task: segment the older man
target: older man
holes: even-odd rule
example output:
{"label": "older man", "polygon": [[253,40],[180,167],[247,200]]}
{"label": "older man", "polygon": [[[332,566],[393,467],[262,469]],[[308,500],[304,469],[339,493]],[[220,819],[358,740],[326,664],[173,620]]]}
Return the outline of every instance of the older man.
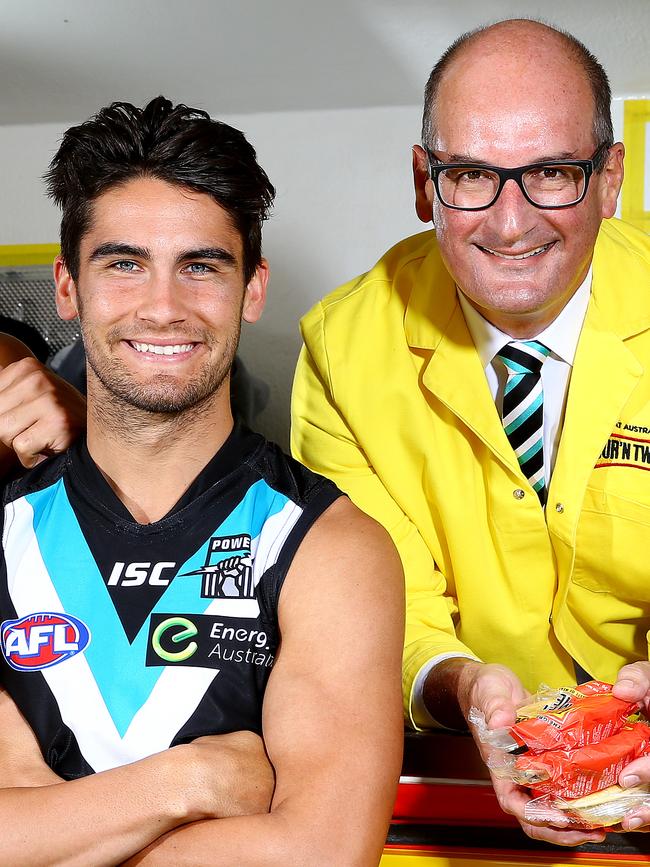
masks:
{"label": "older man", "polygon": [[[360,506],[387,527],[400,551],[407,578],[407,635],[404,666],[405,712],[416,727],[462,724],[471,704],[483,708],[492,727],[512,722],[514,706],[542,681],[557,685],[592,676],[613,681],[623,664],[647,658],[650,601],[646,552],[650,543],[650,342],[650,244],[646,236],[612,218],[623,176],[623,144],[613,142],[609,86],[603,68],[580,42],[540,23],[515,19],[462,36],[440,59],[427,84],[422,143],[413,152],[417,213],[436,230],[400,242],[366,274],[335,291],[303,319],[304,348],[294,383],[292,447],[297,458],[336,481]],[[495,780],[503,806],[522,820],[527,793]],[[600,836],[523,825],[530,834],[563,843],[577,843]]]}

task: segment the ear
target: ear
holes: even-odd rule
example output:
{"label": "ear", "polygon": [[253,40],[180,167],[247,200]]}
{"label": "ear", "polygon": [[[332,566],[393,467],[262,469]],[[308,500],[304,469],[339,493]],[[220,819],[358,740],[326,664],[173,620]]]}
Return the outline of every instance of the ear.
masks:
{"label": "ear", "polygon": [[623,143],[617,142],[610,148],[607,160],[603,168],[597,177],[600,185],[601,205],[603,218],[609,218],[615,215],[618,197],[624,177],[624,159],[625,149]]}
{"label": "ear", "polygon": [[55,299],[57,311],[60,318],[64,320],[74,320],[78,315],[77,291],[75,283],[70,274],[61,256],[59,254],[54,261],[53,269],[55,285]]}
{"label": "ear", "polygon": [[252,323],[257,322],[261,316],[263,311],[266,299],[266,291],[269,275],[269,266],[266,259],[262,259],[256,268],[254,273],[245,290],[242,312],[242,319],[247,322]]}
{"label": "ear", "polygon": [[413,173],[415,193],[415,206],[417,215],[421,221],[428,223],[432,221],[433,196],[433,183],[429,176],[429,167],[427,155],[423,148],[419,145],[414,145],[412,149]]}

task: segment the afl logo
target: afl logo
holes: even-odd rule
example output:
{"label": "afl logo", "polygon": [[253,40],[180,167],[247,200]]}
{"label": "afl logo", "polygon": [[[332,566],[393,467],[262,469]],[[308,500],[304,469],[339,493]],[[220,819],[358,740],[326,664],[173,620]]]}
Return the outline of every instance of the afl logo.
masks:
{"label": "afl logo", "polygon": [[90,632],[82,621],[70,615],[48,612],[30,614],[18,620],[6,620],[0,624],[2,653],[10,666],[18,671],[34,671],[44,669],[60,663],[85,650],[90,641]]}

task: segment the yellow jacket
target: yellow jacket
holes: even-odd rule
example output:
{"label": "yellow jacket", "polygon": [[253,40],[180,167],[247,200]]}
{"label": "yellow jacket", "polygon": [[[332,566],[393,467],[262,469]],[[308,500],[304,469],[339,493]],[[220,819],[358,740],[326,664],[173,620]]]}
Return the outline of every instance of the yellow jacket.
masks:
{"label": "yellow jacket", "polygon": [[294,382],[292,448],[297,459],[334,480],[363,509],[387,527],[401,555],[407,583],[407,629],[404,663],[405,712],[411,717],[412,684],[421,666],[438,654],[463,653],[510,666],[531,691],[542,681],[555,685],[576,680],[571,656],[593,676],[611,681],[622,664],[648,656],[647,633],[650,628],[650,370],[650,239],[626,224],[613,220],[603,223],[594,254],[592,294],[575,358],[562,434],[549,491],[546,518],[509,445],[456,296],[455,287],[439,256],[433,231],[400,242],[366,274],[336,290],[311,310],[302,321],[304,344]]}

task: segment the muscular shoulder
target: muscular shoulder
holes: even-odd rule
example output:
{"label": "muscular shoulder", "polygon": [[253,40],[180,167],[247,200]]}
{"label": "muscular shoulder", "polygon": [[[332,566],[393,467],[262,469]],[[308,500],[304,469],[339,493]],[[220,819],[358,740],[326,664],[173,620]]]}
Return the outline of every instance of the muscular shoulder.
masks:
{"label": "muscular shoulder", "polygon": [[382,526],[355,506],[347,497],[340,497],[313,524],[299,548],[287,577],[286,586],[290,594],[306,592],[322,595],[326,606],[331,604],[340,611],[340,604],[359,613],[359,604],[366,610],[375,610],[387,605],[393,618],[396,611],[401,612],[403,589],[403,575],[401,562],[390,536]]}

